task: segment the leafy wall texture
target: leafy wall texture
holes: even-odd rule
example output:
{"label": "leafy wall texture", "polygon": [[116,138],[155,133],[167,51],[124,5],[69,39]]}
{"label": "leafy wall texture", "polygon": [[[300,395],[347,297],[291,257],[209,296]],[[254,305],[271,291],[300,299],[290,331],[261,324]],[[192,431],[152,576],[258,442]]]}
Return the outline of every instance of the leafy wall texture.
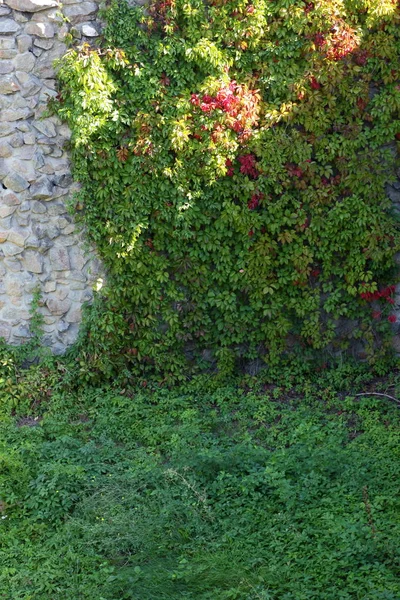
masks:
{"label": "leafy wall texture", "polygon": [[101,290],[109,311],[91,320],[88,356],[101,374],[111,359],[120,373],[122,356],[133,373],[153,369],[168,381],[185,377],[197,369],[217,368],[223,374],[254,360],[269,366],[291,355],[318,357],[323,366],[346,352],[377,365],[390,351],[394,333],[399,339],[399,279],[396,258],[400,250],[399,203],[400,87],[400,3],[389,0],[256,0],[150,0],[146,8],[128,6],[123,0],[114,0],[107,6],[105,33],[98,50],[88,46],[66,53],[59,72],[60,96],[53,104],[57,115],[68,122],[72,132],[74,172],[81,183],[82,220],[107,270],[107,286]]}

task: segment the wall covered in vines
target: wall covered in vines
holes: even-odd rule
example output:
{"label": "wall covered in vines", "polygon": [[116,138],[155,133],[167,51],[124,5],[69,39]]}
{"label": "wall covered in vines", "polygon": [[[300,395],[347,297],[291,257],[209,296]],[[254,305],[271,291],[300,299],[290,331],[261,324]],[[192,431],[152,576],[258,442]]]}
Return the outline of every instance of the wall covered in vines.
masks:
{"label": "wall covered in vines", "polygon": [[399,233],[394,202],[400,201],[396,177],[398,141],[400,137],[400,3],[389,0],[152,0],[146,9],[115,1],[104,10],[107,24],[101,51],[85,46],[68,52],[60,66],[60,92],[53,108],[71,127],[75,177],[83,184],[75,206],[108,271],[108,283],[102,294],[106,309],[95,306],[85,328],[88,357],[99,366],[113,357],[137,367],[152,366],[170,378],[182,375],[189,364],[205,366],[215,358],[225,370],[241,359],[276,360],[289,352],[315,350],[328,356],[354,346],[359,357],[374,360],[384,351],[384,332],[395,326],[395,255],[399,248]]}

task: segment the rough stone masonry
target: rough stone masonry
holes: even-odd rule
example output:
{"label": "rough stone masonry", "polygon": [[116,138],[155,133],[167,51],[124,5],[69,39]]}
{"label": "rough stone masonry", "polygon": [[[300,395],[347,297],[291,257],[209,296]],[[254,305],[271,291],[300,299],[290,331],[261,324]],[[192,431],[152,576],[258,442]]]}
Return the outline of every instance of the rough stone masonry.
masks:
{"label": "rough stone masonry", "polygon": [[93,283],[98,279],[99,265],[93,253],[85,251],[82,234],[76,231],[73,221],[66,208],[66,200],[74,191],[65,145],[70,135],[68,128],[56,118],[45,116],[47,100],[56,94],[53,62],[66,52],[65,38],[68,34],[89,41],[99,35],[100,26],[96,19],[98,3],[87,0],[64,0],[62,7],[56,0],[0,0],[0,336],[12,344],[17,344],[29,338],[30,309],[34,290],[40,288],[43,305],[40,309],[44,316],[45,343],[57,353],[62,353],[77,337],[83,303],[91,300]]}

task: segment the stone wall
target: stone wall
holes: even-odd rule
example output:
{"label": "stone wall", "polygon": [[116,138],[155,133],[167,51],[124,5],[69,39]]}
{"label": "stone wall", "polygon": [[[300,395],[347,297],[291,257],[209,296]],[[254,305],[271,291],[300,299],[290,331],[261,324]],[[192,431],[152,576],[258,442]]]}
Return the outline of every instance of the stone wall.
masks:
{"label": "stone wall", "polygon": [[72,218],[66,210],[66,201],[74,189],[65,145],[69,137],[69,131],[57,118],[45,116],[47,100],[56,94],[53,62],[66,52],[65,39],[67,35],[89,40],[98,36],[100,27],[96,19],[98,4],[92,1],[80,0],[64,0],[62,8],[56,0],[0,0],[0,335],[13,345],[29,338],[29,312],[33,292],[38,286],[42,294],[45,336],[44,343],[60,353],[76,339],[83,302],[91,300],[93,283],[98,278],[99,266],[93,252],[85,252],[82,234],[76,231]]}

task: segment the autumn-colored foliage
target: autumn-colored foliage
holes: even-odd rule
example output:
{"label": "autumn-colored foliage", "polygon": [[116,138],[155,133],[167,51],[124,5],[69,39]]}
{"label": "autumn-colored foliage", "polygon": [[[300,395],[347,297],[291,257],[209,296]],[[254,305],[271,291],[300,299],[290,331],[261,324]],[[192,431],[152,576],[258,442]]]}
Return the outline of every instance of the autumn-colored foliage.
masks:
{"label": "autumn-colored foliage", "polygon": [[[395,283],[394,255],[399,248],[398,228],[384,187],[395,179],[395,164],[400,125],[400,7],[390,0],[323,0],[319,2],[250,0],[156,0],[146,10],[115,2],[106,11],[107,26],[101,50],[72,50],[61,63],[60,78],[63,102],[54,103],[58,114],[71,124],[76,175],[82,183],[80,215],[108,270],[107,314],[91,335],[128,360],[133,368],[153,367],[172,378],[184,375],[187,364],[204,366],[204,357],[216,357],[227,368],[243,357],[263,356],[269,362],[297,346],[302,350],[347,347],[354,338],[362,338],[365,354],[382,349],[381,332],[389,328],[388,320],[372,317],[369,299]],[[343,335],[342,319],[351,319],[355,326]]]}

